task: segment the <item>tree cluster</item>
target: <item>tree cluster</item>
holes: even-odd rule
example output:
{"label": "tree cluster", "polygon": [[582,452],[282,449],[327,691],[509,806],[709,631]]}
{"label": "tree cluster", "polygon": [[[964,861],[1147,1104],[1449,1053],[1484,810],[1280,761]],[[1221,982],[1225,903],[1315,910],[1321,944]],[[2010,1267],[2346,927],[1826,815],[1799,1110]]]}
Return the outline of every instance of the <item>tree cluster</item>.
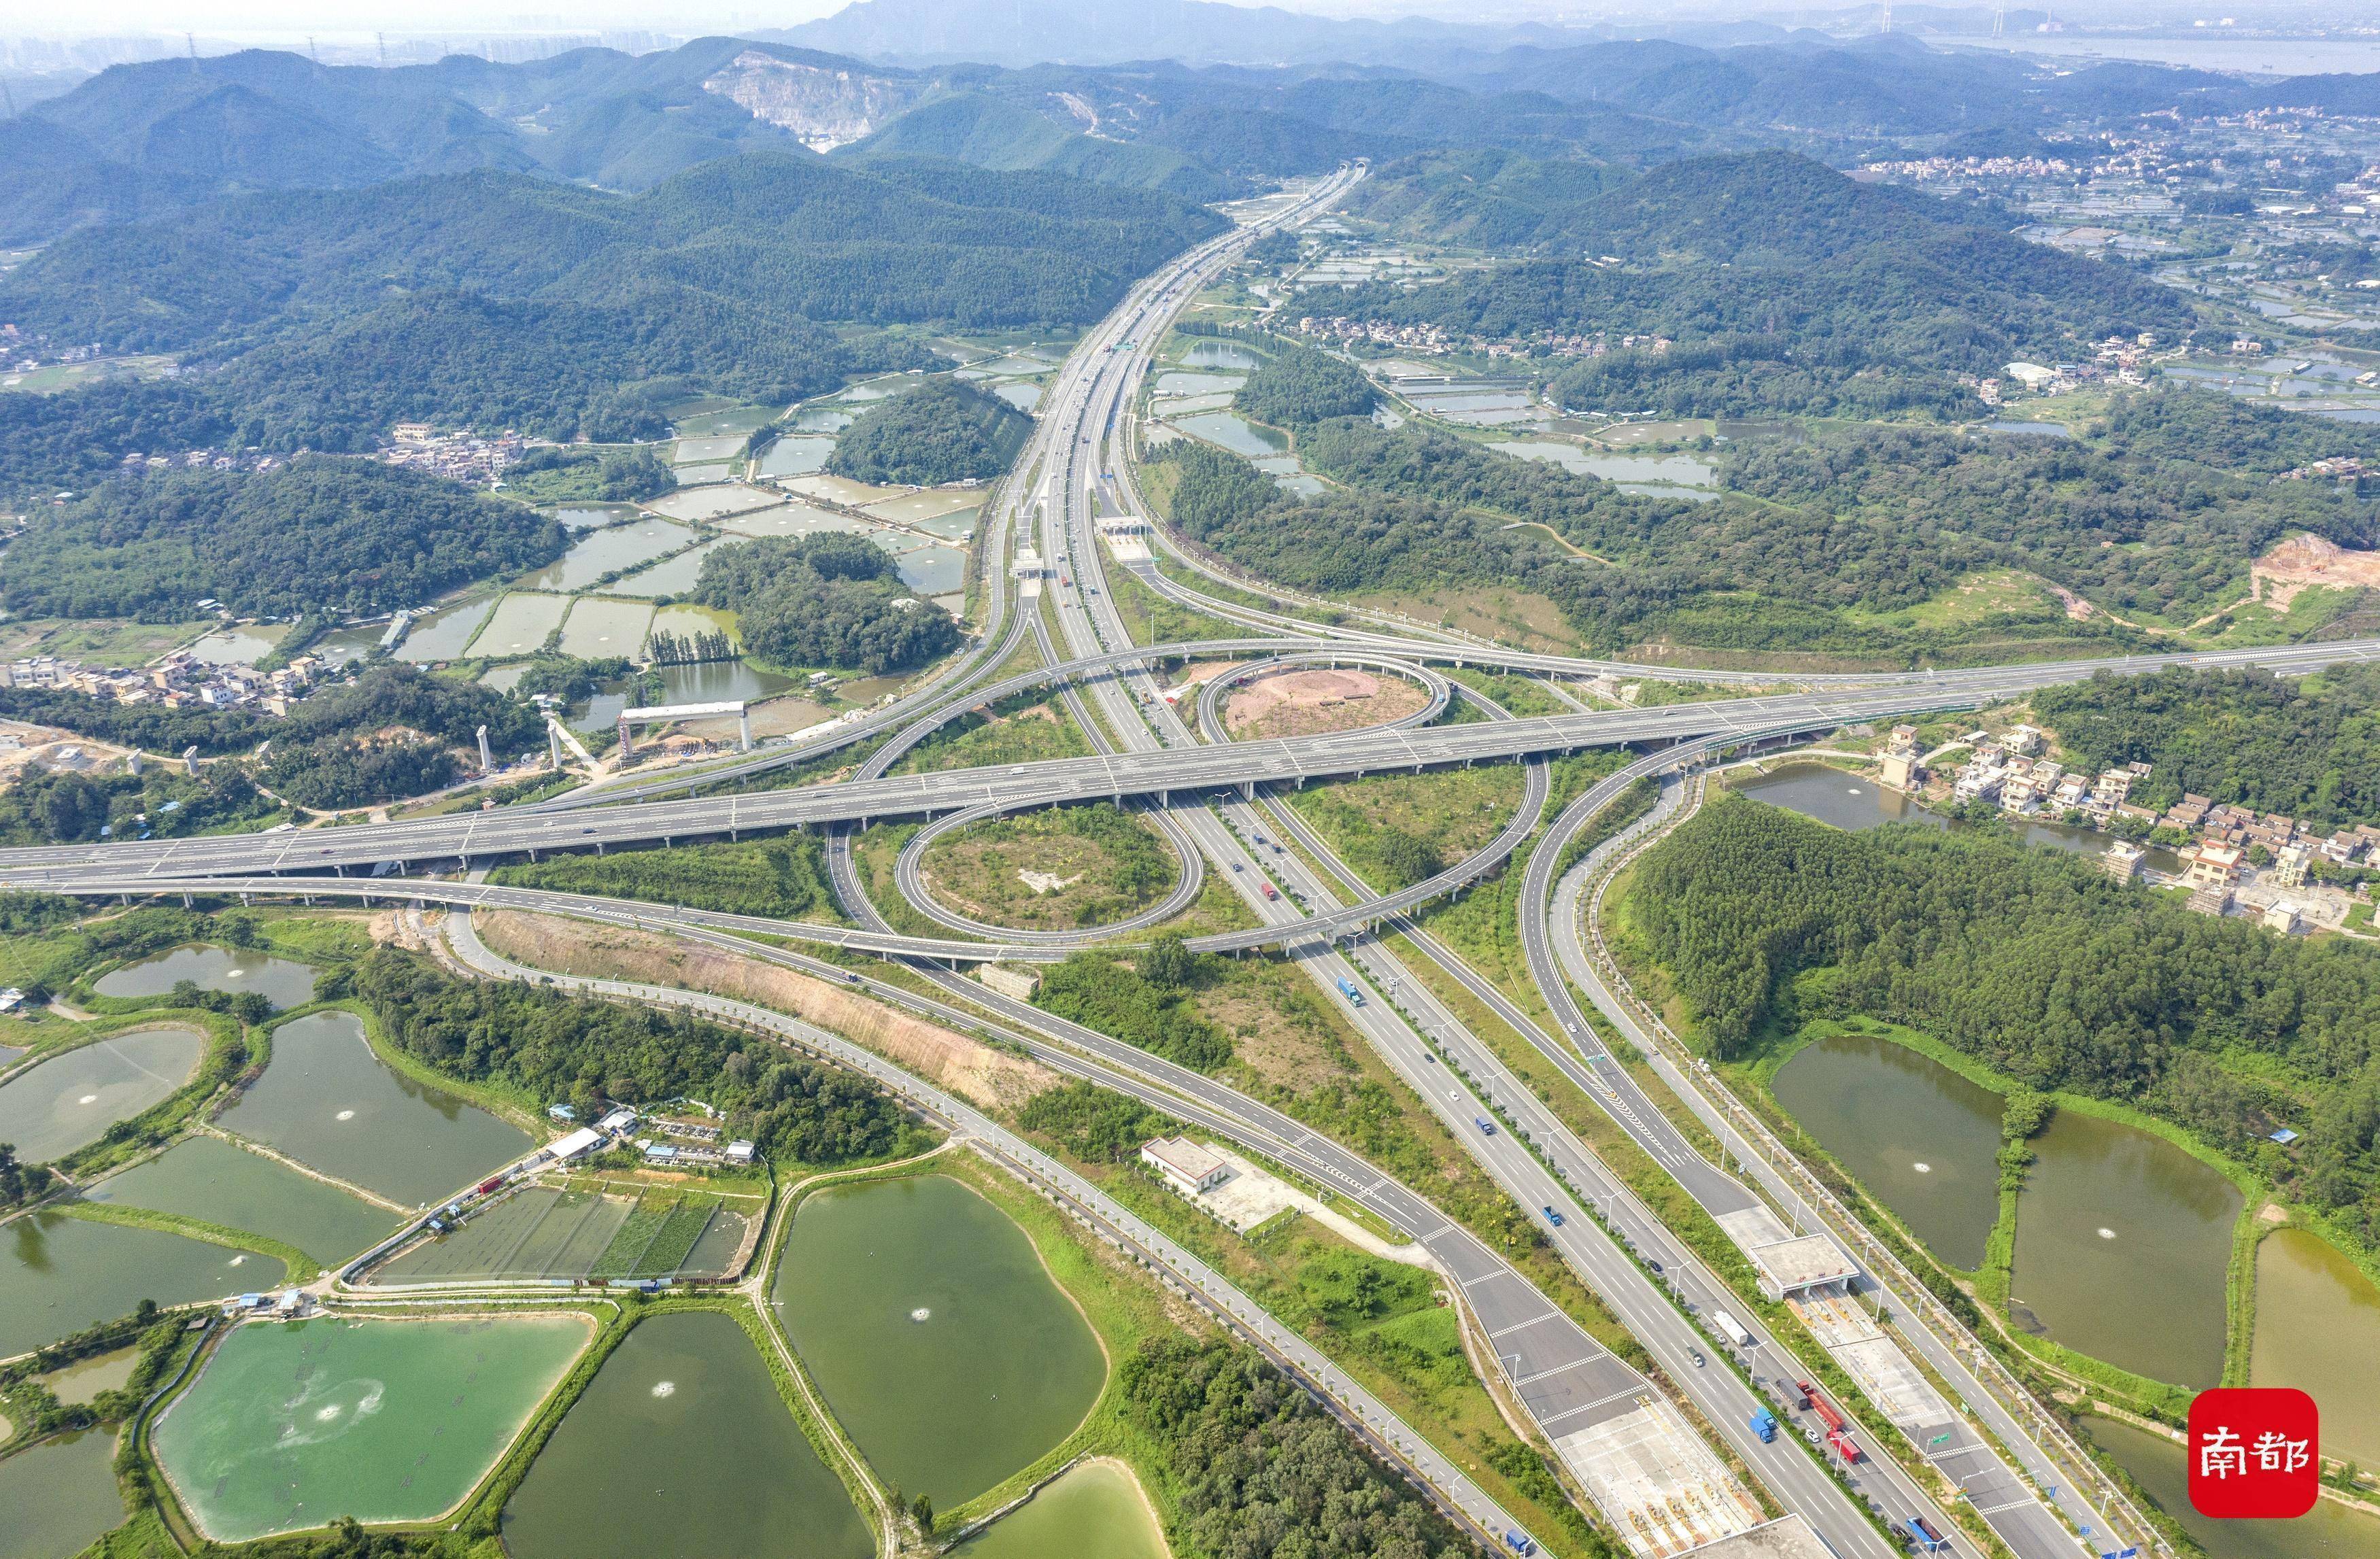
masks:
{"label": "tree cluster", "polygon": [[918,664],[956,647],[960,632],[947,611],[905,594],[894,559],[864,538],[842,532],[794,538],[771,538],[719,548],[706,556],[694,597],[701,604],[735,611],[746,649],[779,665],[855,667],[874,674]]}
{"label": "tree cluster", "polygon": [[91,775],[29,768],[0,794],[0,839],[15,844],[56,844],[95,841],[103,837],[129,840],[145,834],[171,838],[203,833],[271,816],[280,808],[259,792],[249,776],[235,764],[212,764],[194,779],[159,765],[140,775]]}
{"label": "tree cluster", "polygon": [[2190,913],[2175,896],[2109,882],[2092,862],[1985,831],[1958,834],[1905,827],[1846,833],[1739,797],[1708,806],[1645,856],[1629,901],[1635,926],[1693,1008],[1716,1053],[1737,1056],[1765,1033],[1808,1016],[1860,1012],[1912,1025],[2036,1090],[2070,1090],[2148,1109],[2237,1152],[2264,1152],[2266,1133],[2285,1121],[2305,1132],[2301,1155],[2278,1166],[2293,1193],[2341,1210],[2370,1238],[2380,1224],[2380,957],[2352,941],[2277,936],[2250,922]]}
{"label": "tree cluster", "polygon": [[572,997],[516,984],[456,980],[419,955],[382,948],[356,965],[353,985],[397,1049],[445,1075],[573,1104],[586,1119],[608,1103],[651,1105],[690,1094],[723,1111],[730,1135],[748,1138],[775,1163],[827,1166],[887,1154],[902,1145],[914,1130],[893,1100],[849,1074],[792,1057],[770,1043],[675,1013]]}
{"label": "tree cluster", "polygon": [[832,474],[864,482],[927,487],[967,480],[990,480],[1005,470],[1030,434],[1032,420],[1004,400],[953,379],[934,378],[869,406],[837,439],[825,466]]}
{"label": "tree cluster", "polygon": [[2031,699],[2037,718],[2053,730],[2077,767],[2098,769],[2137,761],[2152,764],[2152,773],[2133,786],[2131,799],[2162,811],[2190,792],[2331,829],[2380,822],[2380,667],[2352,666],[2326,674],[2314,685],[2260,671],[2167,671],[2145,676],[2099,675],[2085,683],[2044,690]]}
{"label": "tree cluster", "polygon": [[676,482],[671,469],[647,446],[597,450],[555,445],[532,449],[505,471],[507,478],[513,481],[547,473],[571,473],[573,495],[605,502],[639,501],[671,491]]}
{"label": "tree cluster", "polygon": [[1378,393],[1360,369],[1342,359],[1305,346],[1268,344],[1271,357],[1251,374],[1233,397],[1233,406],[1255,419],[1279,427],[1299,429],[1328,418],[1368,416],[1378,403]]}
{"label": "tree cluster", "polygon": [[729,913],[781,918],[803,917],[832,907],[820,840],[814,836],[795,832],[775,840],[638,850],[613,849],[602,855],[552,854],[537,863],[517,863],[497,868],[492,880],[518,886],[640,900]]}
{"label": "tree cluster", "polygon": [[407,664],[374,666],[350,685],[329,689],[295,706],[261,770],[263,782],[276,793],[301,806],[327,809],[371,804],[435,791],[455,782],[464,771],[455,749],[476,752],[478,728],[486,726],[492,752],[516,754],[542,739],[543,720],[534,707],[475,683],[426,673]]}
{"label": "tree cluster", "polygon": [[1019,1125],[1054,1140],[1076,1159],[1095,1163],[1125,1163],[1133,1160],[1146,1142],[1179,1131],[1179,1123],[1129,1096],[1079,1080],[1037,1094],[1019,1113]]}
{"label": "tree cluster", "polygon": [[1385,1472],[1314,1399],[1249,1349],[1167,1336],[1149,1340],[1123,1362],[1120,1376],[1126,1418],[1165,1456],[1185,1549],[1218,1559],[1262,1559],[1270,1554],[1330,1554],[1335,1559],[1426,1559],[1465,1552],[1471,1544],[1435,1513],[1418,1492]]}
{"label": "tree cluster", "polygon": [[1186,984],[1170,984],[1099,952],[1081,952],[1045,971],[1036,1001],[1050,1012],[1202,1072],[1214,1072],[1232,1058],[1232,1040],[1198,1014]]}

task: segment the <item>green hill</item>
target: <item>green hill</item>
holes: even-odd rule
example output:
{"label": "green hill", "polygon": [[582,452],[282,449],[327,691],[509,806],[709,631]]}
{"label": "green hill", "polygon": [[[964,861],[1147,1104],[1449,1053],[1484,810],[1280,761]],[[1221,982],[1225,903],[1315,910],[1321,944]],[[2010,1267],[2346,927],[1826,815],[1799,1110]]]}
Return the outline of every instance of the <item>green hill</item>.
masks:
{"label": "green hill", "polygon": [[856,480],[919,486],[995,478],[1014,459],[1031,431],[1031,419],[1000,398],[956,381],[936,378],[870,407],[840,436],[826,465],[829,472]]}

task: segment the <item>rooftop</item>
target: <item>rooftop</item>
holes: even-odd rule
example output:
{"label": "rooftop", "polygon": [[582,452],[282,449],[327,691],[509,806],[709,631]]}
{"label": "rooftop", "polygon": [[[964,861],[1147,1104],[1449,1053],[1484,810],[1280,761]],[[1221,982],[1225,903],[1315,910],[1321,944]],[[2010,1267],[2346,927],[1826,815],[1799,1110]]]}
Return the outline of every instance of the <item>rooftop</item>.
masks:
{"label": "rooftop", "polygon": [[1192,1181],[1198,1181],[1226,1166],[1224,1161],[1209,1151],[1186,1138],[1159,1138],[1146,1144],[1142,1151]]}

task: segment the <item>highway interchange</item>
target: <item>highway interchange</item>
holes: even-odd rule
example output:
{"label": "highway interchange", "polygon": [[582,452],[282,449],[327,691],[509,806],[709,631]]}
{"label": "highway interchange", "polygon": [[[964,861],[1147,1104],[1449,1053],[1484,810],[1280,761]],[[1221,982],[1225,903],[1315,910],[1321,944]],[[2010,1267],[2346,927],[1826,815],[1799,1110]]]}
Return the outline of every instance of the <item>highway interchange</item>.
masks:
{"label": "highway interchange", "polygon": [[[1230,584],[1194,557],[1123,565],[1145,588],[1246,631],[1245,637],[1135,647],[1115,600],[1098,523],[1143,514],[1131,475],[1137,395],[1157,341],[1181,307],[1268,227],[1323,211],[1363,173],[1352,167],[1264,219],[1194,249],[1138,286],[1078,347],[1046,396],[1034,441],[985,509],[978,643],[890,706],[780,747],[694,773],[628,779],[541,804],[333,829],[0,852],[0,887],[90,894],[275,894],[517,908],[643,928],[801,970],[966,1032],[990,1033],[1061,1071],[1118,1089],[1372,1211],[1427,1249],[1494,1352],[1506,1386],[1617,1529],[1591,1432],[1637,1414],[1676,1414],[1661,1386],[1605,1348],[1495,1248],[1349,1148],[1236,1089],[990,990],[955,972],[959,962],[1045,960],[1161,924],[1218,880],[1238,894],[1256,928],[1193,938],[1201,951],[1280,948],[1522,1209],[1569,1270],[1625,1326],[1715,1442],[1840,1559],[1882,1559],[1897,1551],[1879,1523],[1924,1516],[1968,1559],[1981,1552],[1927,1488],[1876,1445],[1847,1480],[1795,1433],[1763,1443],[1745,1420],[1810,1364],[1765,1337],[1738,1362],[1708,1333],[1708,1312],[1732,1298],[1437,991],[1451,982],[1603,1110],[1713,1215],[1793,1214],[1789,1192],[1710,1163],[1597,1037],[1597,1021],[1658,1055],[1581,947],[1579,890],[1600,854],[1556,879],[1562,847],[1640,778],[1689,769],[1718,748],[1902,715],[1973,707],[2103,671],[2130,674],[2167,665],[2262,665],[2289,674],[2380,657],[2380,641],[1865,677],[1756,679],[1794,689],[1670,706],[1517,719],[1480,699],[1490,718],[1257,743],[1226,740],[1214,695],[1193,700],[1197,730],[1162,695],[1165,666],[1194,659],[1344,659],[1390,667],[1428,689],[1427,718],[1470,692],[1431,668],[1479,665],[1548,680],[1602,675],[1743,683],[1749,676],[1515,653],[1402,625],[1325,626],[1198,589],[1181,574]],[[1146,807],[1174,845],[1188,886],[1127,924],[1063,936],[1003,932],[935,904],[917,867],[926,831],[898,858],[896,888],[952,937],[903,935],[860,884],[851,830],[876,819],[928,817],[948,828],[1021,808],[1097,798]],[[831,881],[851,926],[813,925],[485,883],[484,867],[553,852],[723,838],[797,827],[825,829]],[[1494,843],[1440,876],[1395,894],[1369,888],[1276,793],[1311,780],[1523,759],[1523,802]],[[1894,1329],[1975,1413],[1948,1418],[1931,1456],[2019,1559],[2072,1559],[2102,1551],[2070,1529],[2126,1530],[2070,1487],[2042,1495],[2058,1465],[1964,1371],[1961,1341],[1913,1323]],[[1084,758],[897,776],[886,770],[952,719],[1038,687],[1053,687],[1099,751]],[[1548,1026],[1404,917],[1525,851],[1521,943]],[[1248,1330],[1491,1541],[1511,1518],[1407,1430],[1386,1431],[1352,1383],[1259,1317]],[[1622,744],[1651,749],[1547,821],[1551,756]],[[1065,1177],[999,1125],[944,1097],[926,1106],[1049,1187]],[[872,742],[854,775],[837,782],[737,792],[722,787]],[[935,984],[935,996],[778,945],[784,937],[893,959]],[[1089,1187],[1065,1180],[1065,1192],[1107,1238],[1149,1249]],[[1020,589],[1006,562],[1030,538],[1051,575]],[[455,915],[457,951],[478,947]],[[843,1057],[883,1078],[890,1064]],[[517,975],[479,949],[480,968]]]}

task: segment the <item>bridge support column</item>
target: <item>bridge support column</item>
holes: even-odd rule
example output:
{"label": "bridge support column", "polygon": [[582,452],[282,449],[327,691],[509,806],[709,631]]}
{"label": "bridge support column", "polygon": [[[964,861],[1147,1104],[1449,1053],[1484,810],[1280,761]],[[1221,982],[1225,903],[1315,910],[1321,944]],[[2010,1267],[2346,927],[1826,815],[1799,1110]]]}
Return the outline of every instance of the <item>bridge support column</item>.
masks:
{"label": "bridge support column", "polygon": [[188,890],[184,890],[181,896],[182,907],[188,910],[193,907],[192,896]]}
{"label": "bridge support column", "polygon": [[1255,785],[1253,781],[1243,781],[1240,787],[1244,799],[1252,802],[1254,798]]}
{"label": "bridge support column", "polygon": [[599,840],[596,846],[599,857],[604,853],[604,845],[602,841]]}

